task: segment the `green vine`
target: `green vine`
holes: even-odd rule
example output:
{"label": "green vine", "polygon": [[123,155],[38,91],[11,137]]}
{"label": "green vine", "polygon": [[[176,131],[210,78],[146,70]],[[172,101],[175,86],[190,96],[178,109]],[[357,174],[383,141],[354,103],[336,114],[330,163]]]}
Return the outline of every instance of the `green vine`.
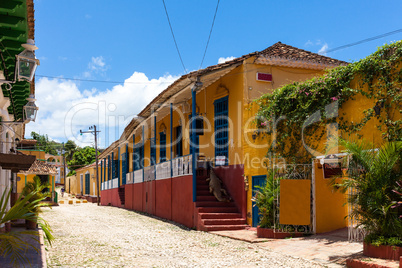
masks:
{"label": "green vine", "polygon": [[[381,131],[384,140],[393,141],[402,140],[402,95],[401,91],[402,79],[401,59],[402,53],[402,40],[381,47],[373,54],[357,62],[329,70],[325,75],[302,82],[296,82],[277,89],[272,93],[264,95],[255,101],[259,106],[256,123],[258,128],[262,128],[273,137],[269,150],[269,154],[279,155],[295,162],[309,162],[311,154],[302,147],[302,128],[309,120],[314,122],[304,128],[303,139],[312,149],[316,149],[319,145],[313,142],[321,139],[326,133],[326,125],[336,122],[339,131],[344,135],[360,135],[359,132],[374,116],[380,120],[377,129]],[[351,122],[346,119],[344,113],[335,114],[328,107],[334,102],[340,109],[345,102],[355,100],[357,94],[375,101],[376,107],[365,110],[363,118],[358,122]],[[319,120],[312,120],[316,111]]]}

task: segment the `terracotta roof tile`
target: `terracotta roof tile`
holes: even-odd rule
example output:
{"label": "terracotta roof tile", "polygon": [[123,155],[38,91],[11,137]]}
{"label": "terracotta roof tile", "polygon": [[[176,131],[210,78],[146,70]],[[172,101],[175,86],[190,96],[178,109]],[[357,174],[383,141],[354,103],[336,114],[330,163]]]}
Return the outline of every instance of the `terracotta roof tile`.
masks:
{"label": "terracotta roof tile", "polygon": [[347,62],[338,60],[315,53],[301,49],[288,45],[284,44],[280,42],[278,42],[257,54],[270,57],[276,57],[283,58],[291,60],[295,60],[306,61],[316,63],[335,65],[341,65],[348,64]]}
{"label": "terracotta roof tile", "polygon": [[40,174],[44,175],[46,174],[50,174],[52,175],[57,174],[57,170],[55,166],[51,165],[39,160],[35,160],[35,161],[29,169],[29,170],[23,172],[23,173],[30,174]]}

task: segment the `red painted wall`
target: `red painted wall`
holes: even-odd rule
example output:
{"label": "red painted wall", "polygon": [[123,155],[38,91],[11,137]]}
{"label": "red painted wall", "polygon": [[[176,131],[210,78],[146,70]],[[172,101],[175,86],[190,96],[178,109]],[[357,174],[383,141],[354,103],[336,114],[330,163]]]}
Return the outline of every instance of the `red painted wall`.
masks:
{"label": "red painted wall", "polygon": [[106,206],[110,203],[109,198],[109,190],[102,190],[101,193],[101,205]]}
{"label": "red painted wall", "polygon": [[[133,198],[132,196],[133,204],[133,208],[134,210],[143,212],[143,201],[142,203],[143,197],[143,183],[138,183],[136,184],[132,184],[134,185]],[[127,195],[126,198],[129,198]]]}
{"label": "red painted wall", "polygon": [[243,176],[244,172],[244,165],[232,165],[228,166],[215,167],[215,171],[218,176],[223,182],[229,194],[233,200],[244,218],[246,217],[247,209],[247,194],[245,190],[245,185]]}
{"label": "red painted wall", "polygon": [[171,204],[172,198],[172,179],[165,179],[163,180],[157,180],[155,183],[156,202],[155,207],[155,215],[159,217],[171,220],[172,218],[172,202]]}
{"label": "red painted wall", "polygon": [[155,215],[156,194],[155,191],[155,181],[150,181],[148,182],[144,182],[143,185],[143,192],[142,201],[143,206],[142,211],[143,211],[150,214]]}
{"label": "red painted wall", "polygon": [[113,189],[105,190],[101,191],[102,198],[101,199],[101,205],[105,205],[106,206],[110,204],[111,205],[117,207],[121,207],[121,204],[120,199],[118,193],[118,189],[117,188]]}
{"label": "red painted wall", "polygon": [[[132,184],[125,185],[125,208],[132,210],[148,213],[163,218],[171,220],[184,225],[190,228],[195,227],[194,213],[195,209],[192,199],[192,175],[184,176],[169,179]],[[103,205],[111,204],[112,206],[121,207],[120,201],[118,193],[118,189],[110,189],[101,192],[102,196],[101,203]]]}
{"label": "red painted wall", "polygon": [[195,227],[194,214],[194,204],[192,200],[192,175],[184,176],[172,178],[172,220],[176,222],[180,223],[190,228]]}
{"label": "red painted wall", "polygon": [[118,192],[118,188],[113,189],[107,190],[110,191],[110,201],[112,202],[110,202],[112,206],[118,207],[122,207],[121,204]]}
{"label": "red painted wall", "polygon": [[129,184],[125,185],[125,208],[131,210],[135,209],[134,208],[133,203],[133,199],[134,185],[132,184]]}

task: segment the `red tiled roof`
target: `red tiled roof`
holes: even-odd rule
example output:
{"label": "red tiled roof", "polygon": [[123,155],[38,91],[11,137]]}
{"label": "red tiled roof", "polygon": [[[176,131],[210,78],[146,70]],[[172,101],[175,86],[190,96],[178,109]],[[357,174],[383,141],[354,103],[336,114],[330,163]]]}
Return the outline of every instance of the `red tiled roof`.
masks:
{"label": "red tiled roof", "polygon": [[57,170],[55,166],[47,164],[45,162],[37,160],[35,160],[35,161],[28,170],[23,172],[23,173],[30,174],[49,175],[53,175],[57,174]]}
{"label": "red tiled roof", "polygon": [[341,65],[348,64],[347,62],[335,59],[321,55],[320,54],[311,52],[278,42],[273,45],[258,53],[260,55],[271,57],[276,57],[283,58],[291,60],[295,60],[306,61],[316,63],[335,65]]}

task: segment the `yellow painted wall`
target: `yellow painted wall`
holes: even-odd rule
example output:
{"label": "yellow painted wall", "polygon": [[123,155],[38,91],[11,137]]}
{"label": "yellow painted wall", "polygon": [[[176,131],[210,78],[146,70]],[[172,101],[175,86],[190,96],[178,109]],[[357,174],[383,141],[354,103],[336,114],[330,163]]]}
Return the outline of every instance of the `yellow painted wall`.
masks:
{"label": "yellow painted wall", "polygon": [[[254,64],[254,58],[249,58],[244,66],[244,84],[243,91],[244,101],[242,107],[242,130],[241,141],[243,153],[239,158],[244,165],[244,173],[249,182],[249,189],[247,193],[247,216],[247,223],[252,225],[252,204],[251,199],[253,195],[252,190],[252,176],[263,175],[267,175],[267,166],[269,159],[267,158],[268,148],[272,138],[262,133],[256,136],[255,141],[252,136],[255,130],[257,129],[253,121],[258,110],[258,105],[251,101],[267,93],[273,92],[273,90],[289,83],[296,81],[303,81],[323,74],[323,71],[297,68],[279,67]],[[268,73],[272,74],[273,82],[264,82],[255,80],[257,72]]]}
{"label": "yellow painted wall", "polygon": [[[76,182],[77,184],[76,189],[78,190],[76,194],[80,194],[81,174],[83,179],[82,182],[83,182],[82,189],[82,194],[85,195],[85,189],[86,185],[85,178],[85,174],[89,173],[90,179],[90,191],[89,195],[91,196],[95,196],[97,195],[96,184],[96,168],[95,166],[91,167],[86,167],[76,170]],[[100,165],[99,167],[99,177],[100,175]],[[99,183],[100,185],[100,180]]]}
{"label": "yellow painted wall", "polygon": [[65,188],[66,192],[76,195],[81,193],[80,190],[80,183],[76,175],[72,175],[74,176],[69,176],[66,178],[68,182],[66,182]]}
{"label": "yellow painted wall", "polygon": [[21,151],[19,152],[24,153],[26,155],[32,155],[36,156],[36,159],[39,160],[45,160],[45,151],[39,150],[24,150],[23,151],[22,149],[17,151]]}
{"label": "yellow painted wall", "polygon": [[335,190],[330,184],[332,179],[324,179],[322,166],[320,165],[318,161],[315,161],[314,167],[315,175],[315,189],[316,211],[316,232],[321,233],[330,231],[342,228],[347,226],[347,221],[345,218],[347,215],[347,206],[343,204],[345,204],[347,200],[347,195]]}
{"label": "yellow painted wall", "polygon": [[[37,175],[33,174],[26,174],[28,175],[21,173],[17,174],[17,177],[21,179],[18,180],[17,178],[17,193],[20,194],[25,186],[26,183],[29,182],[33,182],[33,178]],[[51,191],[54,189],[55,185],[55,176],[53,175],[48,175],[49,179],[49,183],[50,185],[49,190]]]}

